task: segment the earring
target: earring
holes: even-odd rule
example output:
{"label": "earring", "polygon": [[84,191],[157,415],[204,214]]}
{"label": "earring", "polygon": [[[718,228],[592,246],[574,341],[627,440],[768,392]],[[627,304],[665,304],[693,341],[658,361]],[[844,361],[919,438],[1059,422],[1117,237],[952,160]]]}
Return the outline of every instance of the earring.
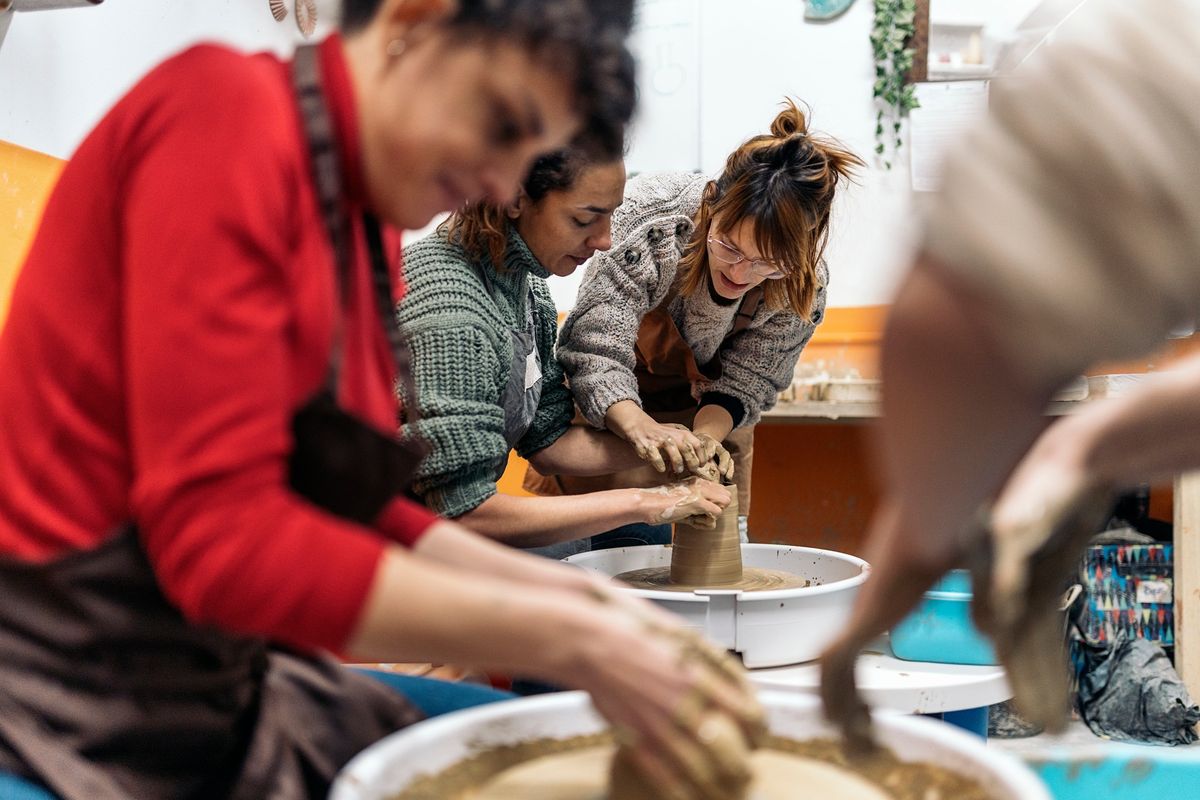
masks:
{"label": "earring", "polygon": [[407,48],[407,40],[404,38],[395,38],[388,42],[386,49],[386,53],[389,57],[396,58],[403,54]]}

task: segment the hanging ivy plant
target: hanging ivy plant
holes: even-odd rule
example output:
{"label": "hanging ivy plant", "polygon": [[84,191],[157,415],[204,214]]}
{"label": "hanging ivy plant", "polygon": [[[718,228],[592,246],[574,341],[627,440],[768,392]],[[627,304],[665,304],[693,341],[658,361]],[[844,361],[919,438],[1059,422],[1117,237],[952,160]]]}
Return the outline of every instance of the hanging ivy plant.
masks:
{"label": "hanging ivy plant", "polygon": [[912,84],[907,82],[907,74],[912,67],[915,51],[907,46],[915,31],[916,0],[874,0],[874,22],[870,37],[874,55],[876,74],[873,93],[877,107],[875,136],[876,140],[875,152],[884,159],[885,168],[891,169],[892,161],[902,144],[902,119],[913,109],[919,106]]}

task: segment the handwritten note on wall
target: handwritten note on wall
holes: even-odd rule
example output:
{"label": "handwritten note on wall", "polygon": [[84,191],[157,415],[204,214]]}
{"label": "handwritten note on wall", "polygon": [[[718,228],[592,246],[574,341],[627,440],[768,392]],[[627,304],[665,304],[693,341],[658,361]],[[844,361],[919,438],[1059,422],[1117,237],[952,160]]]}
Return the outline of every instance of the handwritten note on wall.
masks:
{"label": "handwritten note on wall", "polygon": [[969,127],[986,115],[989,82],[985,80],[917,83],[916,94],[921,106],[910,113],[910,139],[912,187],[914,191],[935,191],[939,186],[943,159],[948,148],[960,139]]}
{"label": "handwritten note on wall", "polygon": [[633,50],[638,63],[638,82],[641,98],[632,131],[627,166],[631,172],[658,170],[696,170],[700,168],[700,64],[699,53],[701,0],[639,0],[632,41]]}

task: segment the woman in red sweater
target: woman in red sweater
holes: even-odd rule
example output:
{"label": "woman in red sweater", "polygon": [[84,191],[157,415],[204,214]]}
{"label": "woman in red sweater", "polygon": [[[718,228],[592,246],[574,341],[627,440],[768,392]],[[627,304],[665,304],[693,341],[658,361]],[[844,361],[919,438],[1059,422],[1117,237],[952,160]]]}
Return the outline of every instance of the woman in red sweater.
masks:
{"label": "woman in red sweater", "polygon": [[366,661],[450,661],[588,689],[609,719],[640,736],[642,768],[666,781],[686,781],[700,743],[685,741],[667,720],[689,694],[702,690],[739,721],[754,716],[743,682],[696,662],[680,668],[679,635],[647,635],[646,628],[675,624],[572,570],[505,550],[437,518],[398,495],[418,456],[395,445],[394,381],[406,356],[389,309],[400,293],[395,229],[425,225],[434,214],[477,199],[508,200],[535,156],[586,130],[599,148],[615,149],[632,108],[632,78],[625,44],[632,4],[618,0],[346,0],[345,35],[299,51],[294,62],[198,46],[157,67],[114,107],[73,156],[50,199],[39,233],[18,279],[0,353],[0,769],[37,780],[65,799],[323,797],[334,774],[359,748],[421,715],[404,697],[338,665],[324,650]]}

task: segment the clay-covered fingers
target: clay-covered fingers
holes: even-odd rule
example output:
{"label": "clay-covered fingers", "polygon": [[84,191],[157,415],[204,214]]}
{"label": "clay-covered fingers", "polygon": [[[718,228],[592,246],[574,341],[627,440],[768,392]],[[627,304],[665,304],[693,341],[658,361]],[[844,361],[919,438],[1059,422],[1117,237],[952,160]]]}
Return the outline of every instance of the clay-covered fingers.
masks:
{"label": "clay-covered fingers", "polygon": [[672,719],[656,718],[648,722],[635,741],[617,739],[621,747],[614,765],[610,797],[669,797],[684,800],[726,800],[741,797],[751,778],[749,758],[751,744],[734,719],[724,712],[708,709],[699,711],[684,719],[678,715]]}
{"label": "clay-covered fingers", "polygon": [[747,681],[746,688],[717,659],[701,654],[709,645],[698,648],[694,641],[683,640],[684,668],[691,678],[692,688],[677,707],[672,720],[681,736],[669,737],[666,741],[668,757],[683,771],[687,784],[696,797],[714,800],[740,796],[751,779],[749,753],[761,740],[763,733],[761,709]]}
{"label": "clay-covered fingers", "polygon": [[689,526],[705,530],[715,530],[717,521],[717,518],[711,515],[705,514],[688,517],[684,522]]}
{"label": "clay-covered fingers", "polygon": [[679,634],[684,646],[684,658],[690,662],[690,669],[695,672],[693,692],[685,701],[677,715],[687,715],[690,706],[699,705],[701,712],[716,710],[734,719],[749,742],[757,746],[766,734],[765,714],[745,669],[736,658],[693,631],[686,630]]}
{"label": "clay-covered fingers", "polygon": [[[684,473],[687,469],[687,461],[683,453],[683,447],[681,447],[681,443],[674,439],[668,438],[661,443],[659,447],[661,452],[665,455],[665,460],[674,474],[679,474]],[[696,461],[694,454],[689,447],[688,450],[692,462]]]}
{"label": "clay-covered fingers", "polygon": [[857,641],[843,639],[832,646],[821,657],[821,678],[820,693],[826,718],[841,730],[847,750],[853,753],[867,753],[875,749],[869,710],[858,693],[854,670],[859,648]]}
{"label": "clay-covered fingers", "polygon": [[733,499],[727,488],[709,481],[693,477],[685,480],[652,489],[640,489],[645,500],[656,507],[651,520],[655,523],[674,523],[697,517],[709,517],[715,520]]}
{"label": "clay-covered fingers", "polygon": [[712,520],[713,528],[716,520],[733,499],[728,489],[715,482],[693,477],[681,483],[689,488],[689,493],[693,501],[690,505],[690,517],[706,517]]}
{"label": "clay-covered fingers", "polygon": [[610,641],[591,640],[589,647],[598,657],[585,663],[580,684],[590,689],[597,709],[611,723],[621,754],[614,764],[612,797],[678,798],[682,800],[727,800],[740,797],[748,774],[747,753],[757,741],[759,706],[738,664],[715,646],[679,625],[678,621],[606,613],[603,628],[615,637]]}
{"label": "clay-covered fingers", "polygon": [[726,482],[733,482],[735,475],[735,466],[731,455],[727,449],[719,443],[717,443],[715,454],[718,470],[722,478]]}
{"label": "clay-covered fingers", "polygon": [[705,456],[705,447],[702,438],[694,433],[685,425],[677,423],[664,423],[663,427],[671,430],[683,459],[684,470],[677,470],[681,472],[685,470],[697,475],[708,460]]}
{"label": "clay-covered fingers", "polygon": [[635,442],[635,449],[639,457],[644,461],[648,462],[658,473],[666,473],[666,463],[662,455],[656,442],[649,440]]}
{"label": "clay-covered fingers", "polygon": [[[732,482],[734,475],[734,466],[732,456],[722,443],[706,433],[695,434],[701,443],[700,457],[702,461],[702,468],[706,473],[695,472],[711,480],[723,480],[727,482]],[[709,473],[716,473],[711,478]]]}
{"label": "clay-covered fingers", "polygon": [[716,711],[707,711],[683,730],[684,737],[673,737],[667,740],[667,755],[681,770],[690,796],[707,800],[728,800],[742,797],[753,777],[749,760],[751,746],[744,733],[729,715]]}
{"label": "clay-covered fingers", "polygon": [[702,463],[701,458],[702,445],[699,439],[685,426],[673,423],[665,424],[648,421],[632,431],[629,438],[639,456],[660,472],[670,471],[674,474],[684,474],[699,469]]}
{"label": "clay-covered fingers", "polygon": [[1080,482],[1054,497],[1046,495],[1042,508],[1032,513],[993,514],[985,543],[977,549],[972,564],[976,585],[975,619],[980,628],[991,637],[1012,686],[1016,707],[1025,717],[1054,733],[1062,729],[1067,717],[1067,669],[1061,645],[1064,619],[1058,605],[1062,587],[1073,575],[1089,539],[1109,515],[1114,500],[1107,490]]}

